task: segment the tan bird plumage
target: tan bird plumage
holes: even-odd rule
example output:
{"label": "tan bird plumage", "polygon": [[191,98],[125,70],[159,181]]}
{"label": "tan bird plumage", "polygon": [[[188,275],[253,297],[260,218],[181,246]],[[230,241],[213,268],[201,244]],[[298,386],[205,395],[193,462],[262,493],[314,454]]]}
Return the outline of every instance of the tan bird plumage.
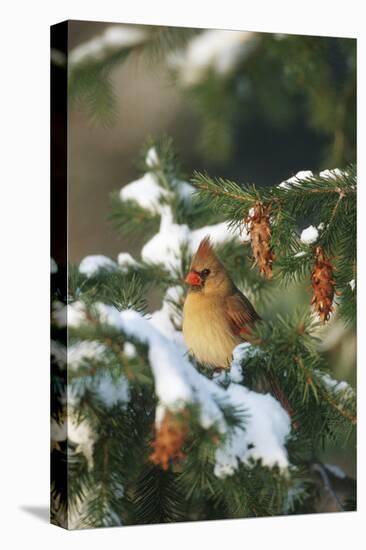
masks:
{"label": "tan bird plumage", "polygon": [[228,368],[230,364],[234,347],[245,340],[250,332],[250,327],[260,318],[249,301],[236,287],[224,267],[215,254],[209,238],[205,238],[200,244],[191,262],[191,268],[186,278],[186,282],[190,287],[185,300],[183,312],[183,336],[190,351],[200,363],[216,368]]}

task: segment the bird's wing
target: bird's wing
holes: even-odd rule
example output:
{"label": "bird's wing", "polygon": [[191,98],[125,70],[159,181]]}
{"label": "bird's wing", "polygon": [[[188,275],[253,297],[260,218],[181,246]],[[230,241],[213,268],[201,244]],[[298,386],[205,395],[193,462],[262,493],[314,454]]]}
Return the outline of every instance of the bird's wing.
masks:
{"label": "bird's wing", "polygon": [[238,289],[235,293],[227,297],[226,302],[226,309],[229,320],[235,333],[246,339],[250,332],[250,326],[260,318],[259,316],[250,302]]}

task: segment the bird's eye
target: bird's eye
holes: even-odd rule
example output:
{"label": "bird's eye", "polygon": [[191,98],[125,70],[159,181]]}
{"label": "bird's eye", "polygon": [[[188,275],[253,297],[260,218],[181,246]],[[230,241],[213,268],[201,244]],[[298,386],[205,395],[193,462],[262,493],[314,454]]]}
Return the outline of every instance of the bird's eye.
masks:
{"label": "bird's eye", "polygon": [[210,270],[209,269],[205,269],[201,272],[201,276],[205,278],[206,277],[210,274]]}

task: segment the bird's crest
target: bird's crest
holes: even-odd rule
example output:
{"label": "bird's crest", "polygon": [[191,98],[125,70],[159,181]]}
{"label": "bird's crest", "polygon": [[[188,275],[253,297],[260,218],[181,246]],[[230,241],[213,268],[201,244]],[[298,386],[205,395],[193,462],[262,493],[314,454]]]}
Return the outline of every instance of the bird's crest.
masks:
{"label": "bird's crest", "polygon": [[213,247],[209,236],[206,236],[200,243],[197,250],[196,254],[199,258],[203,258],[209,255],[210,255],[214,254],[213,249]]}
{"label": "bird's crest", "polygon": [[220,263],[214,251],[214,249],[209,236],[206,236],[200,243],[197,250],[192,259],[192,266],[199,271],[201,269],[216,266]]}

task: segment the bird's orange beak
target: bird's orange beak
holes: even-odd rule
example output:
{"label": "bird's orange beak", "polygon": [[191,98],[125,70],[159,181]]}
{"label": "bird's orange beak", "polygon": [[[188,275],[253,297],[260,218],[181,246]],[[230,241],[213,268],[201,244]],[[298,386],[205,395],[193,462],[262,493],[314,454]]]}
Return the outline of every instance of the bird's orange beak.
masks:
{"label": "bird's orange beak", "polygon": [[197,272],[193,271],[190,271],[187,275],[185,279],[185,283],[190,284],[188,285],[194,286],[201,285],[202,281],[201,277],[200,276]]}

